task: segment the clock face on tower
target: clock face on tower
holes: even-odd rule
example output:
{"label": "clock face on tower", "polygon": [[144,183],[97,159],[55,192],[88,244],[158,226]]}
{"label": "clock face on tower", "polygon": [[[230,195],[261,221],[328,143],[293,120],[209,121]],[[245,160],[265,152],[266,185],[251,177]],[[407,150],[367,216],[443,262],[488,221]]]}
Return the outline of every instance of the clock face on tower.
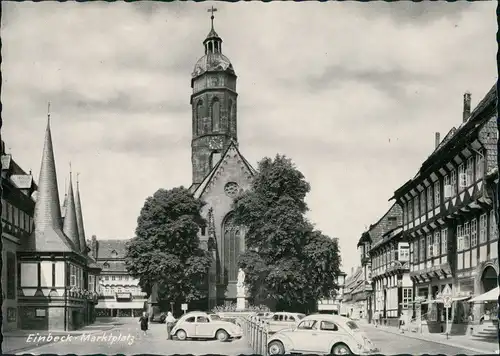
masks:
{"label": "clock face on tower", "polygon": [[223,148],[223,141],[221,137],[215,136],[214,137],[210,137],[208,143],[209,148],[212,149],[222,150]]}

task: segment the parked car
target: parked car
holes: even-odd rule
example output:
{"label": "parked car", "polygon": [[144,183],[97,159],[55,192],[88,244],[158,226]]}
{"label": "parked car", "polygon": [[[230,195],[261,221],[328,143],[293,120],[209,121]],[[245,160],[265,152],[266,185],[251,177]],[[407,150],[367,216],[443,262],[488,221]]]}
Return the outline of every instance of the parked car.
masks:
{"label": "parked car", "polygon": [[260,318],[267,319],[272,317],[273,315],[273,313],[271,312],[258,312],[256,315]]}
{"label": "parked car", "polygon": [[210,314],[210,315],[204,312],[191,312],[181,316],[171,331],[171,335],[182,341],[188,338],[202,338],[211,339],[215,338],[222,342],[232,339],[238,339],[242,337],[243,333],[241,328],[233,323],[221,319],[218,315]]}
{"label": "parked car", "polygon": [[275,312],[272,316],[268,318],[268,333],[274,333],[284,329],[293,328],[297,325],[300,320],[305,317],[305,314],[285,312]]}
{"label": "parked car", "polygon": [[374,354],[380,352],[362,331],[355,322],[347,318],[336,315],[314,314],[306,317],[301,320],[297,327],[289,329],[282,330],[276,333],[269,338],[267,346],[269,355],[280,355],[293,353],[334,355],[349,354]]}

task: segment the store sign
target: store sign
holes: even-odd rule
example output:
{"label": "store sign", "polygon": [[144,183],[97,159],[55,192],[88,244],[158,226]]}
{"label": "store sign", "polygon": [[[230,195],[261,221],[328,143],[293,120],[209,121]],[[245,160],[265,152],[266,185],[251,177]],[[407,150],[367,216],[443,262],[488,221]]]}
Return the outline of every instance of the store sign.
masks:
{"label": "store sign", "polygon": [[116,296],[117,299],[130,299],[131,297],[131,293],[117,293]]}

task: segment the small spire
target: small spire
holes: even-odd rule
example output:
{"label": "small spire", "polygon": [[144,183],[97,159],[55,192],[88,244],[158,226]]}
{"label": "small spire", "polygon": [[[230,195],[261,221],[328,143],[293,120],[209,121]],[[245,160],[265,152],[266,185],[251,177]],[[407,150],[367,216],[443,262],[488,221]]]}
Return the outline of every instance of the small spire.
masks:
{"label": "small spire", "polygon": [[79,240],[80,244],[80,248],[82,253],[87,253],[88,249],[85,236],[83,216],[81,202],[79,186],[79,177],[80,173],[77,173],[77,188],[75,196],[75,206],[77,223]]}
{"label": "small spire", "polygon": [[211,12],[211,29],[214,30],[214,12],[218,11],[217,10],[217,8],[214,8],[212,5],[211,8],[207,10],[207,12]]}
{"label": "small spire", "polygon": [[72,184],[72,174],[70,171],[69,183],[68,187],[67,202],[63,226],[63,231],[66,236],[76,247],[77,251],[81,251],[80,246],[80,241],[78,231],[77,215],[76,212],[75,201]]}
{"label": "small spire", "polygon": [[47,120],[50,124],[50,100],[47,105]]}

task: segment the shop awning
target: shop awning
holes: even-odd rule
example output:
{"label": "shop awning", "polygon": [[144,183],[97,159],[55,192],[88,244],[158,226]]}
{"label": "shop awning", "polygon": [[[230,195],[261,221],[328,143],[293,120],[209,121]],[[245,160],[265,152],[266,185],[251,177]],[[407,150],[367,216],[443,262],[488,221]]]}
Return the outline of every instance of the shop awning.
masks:
{"label": "shop awning", "polygon": [[499,287],[497,287],[481,295],[477,296],[470,300],[470,302],[474,302],[477,303],[482,302],[497,301],[500,293]]}
{"label": "shop awning", "polygon": [[95,308],[98,309],[143,309],[144,307],[144,301],[133,301],[127,302],[105,301],[101,301],[103,300],[99,301]]}

